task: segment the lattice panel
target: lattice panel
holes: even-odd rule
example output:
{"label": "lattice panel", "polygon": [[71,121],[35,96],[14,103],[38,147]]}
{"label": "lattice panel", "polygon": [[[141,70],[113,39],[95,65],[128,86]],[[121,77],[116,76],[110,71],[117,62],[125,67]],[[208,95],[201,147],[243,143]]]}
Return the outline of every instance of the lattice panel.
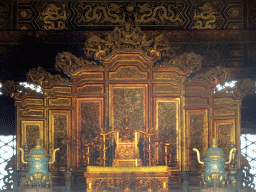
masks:
{"label": "lattice panel", "polygon": [[[3,189],[9,189],[9,187],[12,187],[12,182],[9,181],[12,181],[10,177],[8,177],[8,173],[11,173],[12,171],[12,166],[10,162],[14,159],[16,152],[15,148],[16,144],[16,136],[8,135],[10,136],[2,136],[4,135],[0,136],[0,190]],[[6,183],[7,182],[9,183]]]}
{"label": "lattice panel", "polygon": [[242,134],[240,138],[241,140],[241,155],[245,157],[244,159],[242,156],[241,161],[242,166],[244,165],[245,167],[249,165],[245,165],[249,163],[250,169],[251,167],[250,172],[254,177],[254,181],[252,182],[256,185],[255,177],[256,175],[256,135],[254,134]]}

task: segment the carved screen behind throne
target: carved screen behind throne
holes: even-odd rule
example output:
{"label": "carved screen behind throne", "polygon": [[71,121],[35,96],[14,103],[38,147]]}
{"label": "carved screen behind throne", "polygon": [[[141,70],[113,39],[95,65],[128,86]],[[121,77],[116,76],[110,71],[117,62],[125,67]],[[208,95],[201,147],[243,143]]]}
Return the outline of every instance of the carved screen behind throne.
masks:
{"label": "carved screen behind throne", "polygon": [[145,118],[147,110],[146,109],[147,94],[148,90],[147,89],[147,85],[133,84],[112,84],[114,85],[110,85],[110,97],[111,101],[110,110],[110,127],[114,130],[119,130],[122,125],[123,127],[122,122],[125,117],[129,116],[130,123],[131,127],[133,127],[137,130],[141,130],[146,131],[146,122]]}

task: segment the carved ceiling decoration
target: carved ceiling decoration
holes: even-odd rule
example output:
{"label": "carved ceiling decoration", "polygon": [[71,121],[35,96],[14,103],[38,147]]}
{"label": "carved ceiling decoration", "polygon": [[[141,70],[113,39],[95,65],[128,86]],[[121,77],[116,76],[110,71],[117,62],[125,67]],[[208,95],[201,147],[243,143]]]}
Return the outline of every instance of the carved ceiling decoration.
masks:
{"label": "carved ceiling decoration", "polygon": [[112,27],[121,26],[128,18],[132,18],[135,24],[142,27],[151,28],[156,27],[170,29],[240,29],[245,27],[250,28],[255,28],[256,24],[254,17],[255,11],[255,2],[252,0],[245,1],[239,0],[235,1],[213,0],[174,0],[170,1],[166,0],[154,1],[145,0],[139,1],[109,1],[105,0],[99,1],[90,1],[80,0],[76,1],[66,0],[56,1],[50,0],[46,1],[40,0],[35,1],[27,0],[3,0],[1,3],[1,16],[0,29],[7,29],[30,30],[81,30],[102,27]]}

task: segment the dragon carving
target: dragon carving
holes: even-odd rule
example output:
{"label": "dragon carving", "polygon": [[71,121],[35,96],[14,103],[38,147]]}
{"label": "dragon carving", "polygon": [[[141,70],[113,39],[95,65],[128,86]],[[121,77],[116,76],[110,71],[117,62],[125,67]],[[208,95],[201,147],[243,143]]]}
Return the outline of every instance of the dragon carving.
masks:
{"label": "dragon carving", "polygon": [[94,61],[90,61],[80,58],[78,58],[71,53],[69,52],[63,52],[58,54],[57,53],[56,60],[55,69],[68,74],[69,75],[70,75],[80,69],[84,69],[102,67],[99,64]]}
{"label": "dragon carving", "polygon": [[[179,5],[180,7],[180,2],[175,6],[174,4],[170,4],[167,8],[164,6],[158,6],[153,9],[153,11],[148,2],[142,5],[136,5],[140,8],[139,13],[140,13],[144,14],[139,17],[137,13],[135,13],[135,23],[146,23],[153,22],[160,23],[161,20],[161,23],[165,23],[166,21],[166,20],[171,22],[174,23],[176,22],[181,23],[183,22],[179,15],[180,14],[175,14],[175,12],[170,8],[178,9]],[[160,22],[159,20],[160,18]]]}
{"label": "dragon carving", "polygon": [[134,50],[142,51],[146,54],[150,56],[155,56],[159,57],[161,55],[167,54],[171,46],[169,42],[168,42],[163,34],[158,35],[149,39],[148,38],[146,33],[143,33],[139,27],[133,27],[130,22],[126,22],[123,27],[117,27],[104,38],[102,38],[96,35],[92,34],[90,36],[85,43],[85,52],[88,57],[92,57],[93,56],[101,60],[103,58],[111,52],[115,50],[129,49]]}
{"label": "dragon carving", "polygon": [[216,12],[211,4],[207,2],[203,6],[199,7],[199,14],[196,10],[194,13],[194,15],[193,17],[195,21],[195,25],[191,28],[196,29],[212,29],[216,28],[216,18],[215,14],[219,13],[217,12]]}
{"label": "dragon carving", "polygon": [[208,84],[217,85],[219,83],[224,83],[226,81],[230,80],[231,76],[231,74],[230,70],[224,67],[220,66],[216,66],[215,68],[211,68],[206,71],[199,73],[198,73],[193,76],[190,76],[186,79],[190,82],[194,81],[204,81],[210,83]]}
{"label": "dragon carving", "polygon": [[65,4],[62,5],[62,8],[57,7],[55,4],[50,4],[42,14],[41,16],[41,20],[43,20],[45,24],[44,26],[43,24],[43,28],[49,30],[61,30],[66,28],[66,26],[64,22],[66,21],[67,17],[65,9]]}
{"label": "dragon carving", "polygon": [[114,3],[111,3],[109,7],[106,10],[106,7],[101,6],[97,6],[93,8],[92,6],[84,3],[80,4],[79,3],[78,8],[79,8],[87,11],[84,13],[80,13],[78,22],[79,24],[93,22],[91,21],[95,21],[95,23],[102,23],[107,22],[116,23],[120,23],[124,22],[125,16],[121,17],[117,14],[120,14],[121,13],[120,9],[122,6],[123,5],[118,5]]}
{"label": "dragon carving", "polygon": [[3,95],[10,96],[16,99],[16,98],[20,98],[24,96],[40,96],[43,94],[34,90],[30,89],[32,88],[27,87],[27,88],[12,80],[12,81],[9,80],[2,84],[1,93],[2,91]]}
{"label": "dragon carving", "polygon": [[68,82],[69,80],[62,77],[61,76],[60,74],[53,75],[49,72],[48,72],[41,67],[37,67],[39,68],[30,69],[28,73],[27,74],[27,81],[33,84],[40,85],[41,87],[47,83],[49,84],[59,82]]}
{"label": "dragon carving", "polygon": [[183,71],[188,72],[196,70],[201,68],[202,64],[202,59],[204,58],[200,55],[193,52],[187,53],[188,52],[183,53],[183,54],[171,59],[168,61],[166,61],[156,64],[157,67],[175,67]]}

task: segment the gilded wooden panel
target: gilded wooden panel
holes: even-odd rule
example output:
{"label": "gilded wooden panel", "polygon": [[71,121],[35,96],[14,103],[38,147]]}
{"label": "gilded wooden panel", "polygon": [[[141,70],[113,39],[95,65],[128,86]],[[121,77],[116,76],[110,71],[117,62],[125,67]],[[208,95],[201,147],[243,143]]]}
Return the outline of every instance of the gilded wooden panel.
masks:
{"label": "gilded wooden panel", "polygon": [[153,92],[156,93],[180,93],[181,89],[180,90],[180,86],[171,84],[153,84]]}
{"label": "gilded wooden panel", "polygon": [[44,138],[43,139],[44,132],[43,128],[44,129],[43,125],[44,125],[43,121],[23,121],[21,122],[22,128],[22,139],[21,143],[22,147],[26,142],[28,144],[29,148],[30,149],[34,147],[35,147],[36,142],[35,144],[36,139],[40,138],[43,142]]}
{"label": "gilded wooden panel", "polygon": [[101,72],[85,72],[87,73],[82,73],[79,77],[80,80],[84,79],[87,80],[103,80],[103,73]]}
{"label": "gilded wooden panel", "polygon": [[147,74],[146,72],[142,72],[137,68],[139,67],[133,66],[121,66],[123,67],[119,67],[115,72],[109,72],[109,79],[118,80],[126,79],[127,80],[131,79],[136,80],[136,79],[140,80],[147,79]]}
{"label": "gilded wooden panel", "polygon": [[235,100],[230,98],[215,98],[214,100],[214,104],[235,104]]}
{"label": "gilded wooden panel", "polygon": [[49,106],[71,106],[71,98],[49,98]]}
{"label": "gilded wooden panel", "polygon": [[232,109],[224,108],[222,109],[214,109],[214,115],[217,116],[224,116],[231,115],[235,115],[235,109]]}
{"label": "gilded wooden panel", "polygon": [[234,142],[235,144],[235,120],[217,120],[215,121],[214,122],[214,127],[216,132],[216,136],[218,139],[218,145],[223,151],[227,159],[229,154],[230,148],[230,142]]}
{"label": "gilded wooden panel", "polygon": [[22,117],[43,117],[44,115],[44,110],[42,109],[29,109],[25,110],[21,110],[20,113]]}
{"label": "gilded wooden panel", "polygon": [[87,188],[88,191],[104,191],[108,192],[127,191],[160,191],[158,192],[168,191],[168,187],[167,186],[168,182],[169,174],[168,172],[161,172],[151,171],[145,170],[147,171],[141,170],[143,171],[136,171],[136,175],[134,172],[115,172],[117,173],[111,172],[104,172],[104,176],[102,173],[95,172],[97,173],[89,172],[87,172],[84,174],[86,178]]}
{"label": "gilded wooden panel", "polygon": [[33,106],[33,105],[38,106],[36,105],[40,106],[44,105],[44,100],[42,99],[38,99],[26,98],[28,99],[25,99],[22,101],[22,105],[25,106],[30,106],[28,105]]}
{"label": "gilded wooden panel", "polygon": [[[103,99],[98,98],[100,99],[86,98],[88,99],[82,99],[78,100],[78,119],[77,119],[79,127],[78,136],[77,134],[79,147],[78,150],[78,154],[79,159],[77,159],[79,167],[84,168],[90,163],[90,165],[98,165],[100,162],[100,157],[99,148],[102,144],[99,139],[101,138],[100,133],[102,132],[103,116]],[[90,162],[87,162],[87,156],[88,145],[90,148],[91,155]]]}
{"label": "gilded wooden panel", "polygon": [[177,73],[171,72],[153,72],[153,79],[156,80],[164,80],[177,79],[179,77]]}
{"label": "gilded wooden panel", "polygon": [[68,133],[70,136],[70,112],[66,111],[60,111],[54,110],[56,111],[50,111],[50,116],[49,114],[50,120],[50,143],[49,145],[51,153],[55,148],[60,148],[60,151],[56,153],[56,161],[53,165],[52,167],[53,169],[64,170],[67,166],[68,151],[70,146],[68,146],[69,142],[69,140]]}
{"label": "gilded wooden panel", "polygon": [[202,86],[190,86],[185,88],[186,92],[205,92],[206,90],[206,88]]}
{"label": "gilded wooden panel", "polygon": [[186,98],[186,105],[204,105],[208,104],[208,99],[206,98],[192,97],[190,98]]}
{"label": "gilded wooden panel", "polygon": [[176,168],[180,168],[181,155],[180,146],[180,117],[179,113],[180,109],[179,110],[180,104],[180,98],[172,99],[156,98],[155,102],[156,108],[155,114],[156,120],[156,130],[158,133],[158,137],[160,142],[158,142],[158,160],[160,164],[164,164],[164,144],[167,143],[169,144],[168,148],[171,150],[169,150],[168,159],[168,165],[171,167]]}
{"label": "gilded wooden panel", "polygon": [[53,87],[52,89],[51,87],[51,92],[54,93],[71,93],[71,87]]}
{"label": "gilded wooden panel", "polygon": [[84,85],[84,86],[80,88],[79,86],[78,91],[80,93],[103,93],[104,91],[104,85]]}
{"label": "gilded wooden panel", "polygon": [[125,117],[128,117],[130,125],[131,126],[138,130],[145,130],[146,128],[146,122],[145,118],[146,112],[147,89],[147,85],[141,85],[137,84],[133,85],[124,85],[121,84],[117,85],[110,85],[110,103],[113,105],[110,105],[110,109],[111,125],[112,129],[116,129],[117,130],[123,127],[123,121]]}
{"label": "gilded wooden panel", "polygon": [[187,138],[188,152],[187,150],[188,156],[188,162],[191,169],[196,170],[200,168],[202,168],[202,166],[198,163],[196,153],[192,151],[193,148],[197,148],[200,152],[202,154],[206,153],[205,152],[208,147],[208,112],[205,108],[204,110],[190,110],[186,111],[186,132]]}

